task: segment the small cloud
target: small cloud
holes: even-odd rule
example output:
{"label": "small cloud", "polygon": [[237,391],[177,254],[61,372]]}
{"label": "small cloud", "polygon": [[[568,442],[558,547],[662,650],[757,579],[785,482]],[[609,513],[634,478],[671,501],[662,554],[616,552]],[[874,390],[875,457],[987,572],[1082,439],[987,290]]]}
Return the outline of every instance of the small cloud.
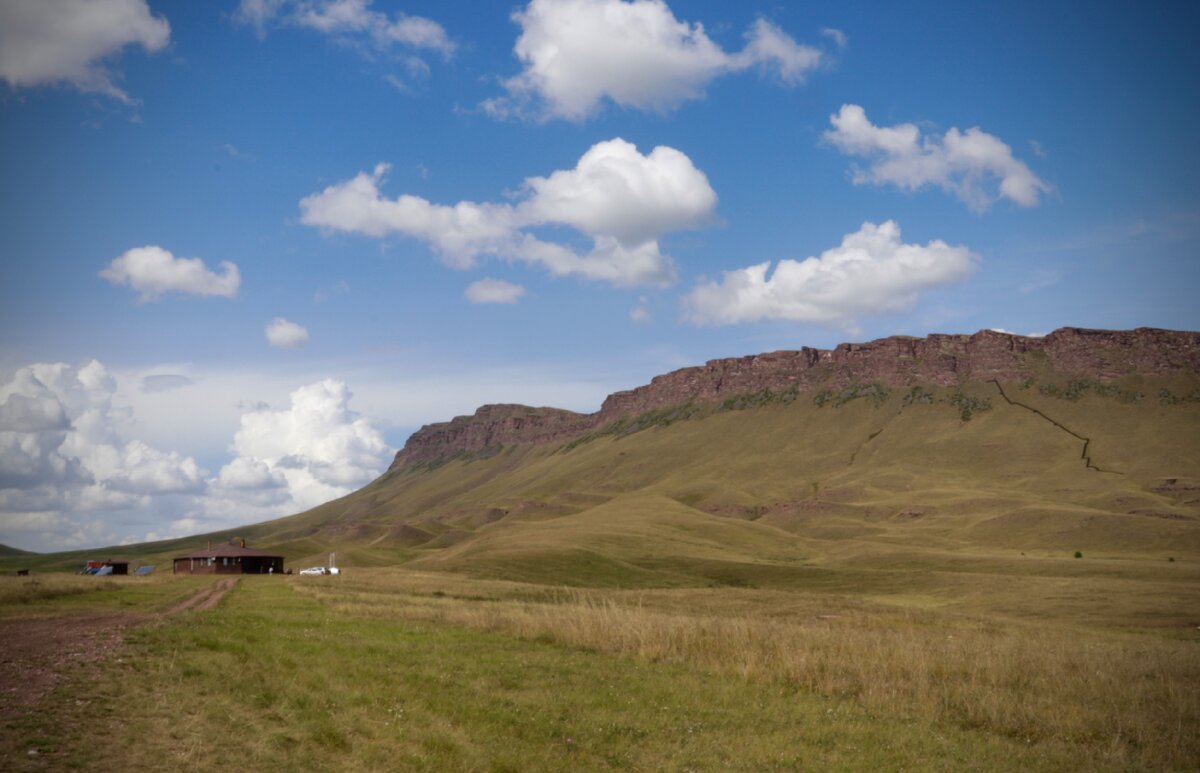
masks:
{"label": "small cloud", "polygon": [[1028,143],[1032,152],[1039,158],[1048,158],[1048,153],[1040,142],[1031,138]]}
{"label": "small cloud", "polygon": [[431,70],[428,64],[420,57],[410,56],[405,59],[405,68],[410,78],[424,80],[429,78],[431,74]]}
{"label": "small cloud", "polygon": [[270,26],[280,23],[306,28],[365,49],[369,46],[377,52],[384,53],[392,51],[396,46],[437,51],[446,61],[453,57],[456,47],[440,24],[427,18],[396,13],[391,16],[371,9],[372,0],[242,0],[231,16],[235,23],[253,27],[260,39],[264,37]]}
{"label": "small cloud", "polygon": [[314,292],[313,301],[318,304],[327,302],[332,298],[349,292],[350,288],[349,284],[344,279],[327,286],[320,288]]}
{"label": "small cloud", "polygon": [[851,172],[854,184],[893,185],[903,190],[916,191],[927,186],[936,186],[957,197],[976,213],[984,213],[998,198],[1007,198],[1022,207],[1038,206],[1041,195],[1052,191],[1051,186],[1035,175],[1026,164],[1013,156],[1012,148],[997,137],[974,127],[961,131],[953,126],[940,137],[930,132],[924,135],[916,124],[908,123],[886,127],[873,125],[860,105],[846,104],[829,118],[833,128],[825,132],[824,139],[844,154],[868,159],[870,165],[867,169],[855,168]]}
{"label": "small cloud", "polygon": [[300,348],[307,344],[309,337],[307,329],[300,325],[281,317],[276,317],[265,329],[265,334],[270,345],[282,348]]}
{"label": "small cloud", "polygon": [[1059,269],[1038,269],[1032,272],[1029,280],[1019,287],[1021,293],[1026,294],[1055,285],[1061,279],[1062,273]]}
{"label": "small cloud", "polygon": [[643,325],[651,323],[653,318],[648,305],[648,300],[646,296],[640,296],[638,305],[630,311],[630,319],[636,324]]}
{"label": "small cloud", "polygon": [[408,84],[400,78],[394,74],[389,74],[383,77],[385,81],[402,93],[407,94],[412,94],[412,89]]}
{"label": "small cloud", "polygon": [[145,375],[141,380],[141,391],[148,393],[168,391],[192,385],[196,383],[192,378],[178,374]]}
{"label": "small cloud", "polygon": [[254,156],[241,150],[232,144],[230,143],[224,143],[221,148],[229,157],[239,159],[254,160]]}
{"label": "small cloud", "polygon": [[99,276],[116,285],[128,285],[140,293],[139,302],[156,301],[164,294],[170,292],[207,296],[235,297],[240,285],[240,274],[236,265],[228,261],[219,263],[222,273],[210,272],[200,258],[177,258],[161,247],[151,245],[129,250],[111,262],[109,266],[100,272]]}
{"label": "small cloud", "polygon": [[275,19],[280,11],[284,0],[242,0],[233,13],[232,18],[235,23],[253,27],[261,40],[265,36],[267,25]]}
{"label": "small cloud", "polygon": [[464,295],[472,304],[515,304],[525,292],[525,288],[519,285],[496,279],[486,278],[473,283],[466,288]]}
{"label": "small cloud", "polygon": [[989,331],[1008,335],[1031,338],[1041,338],[1045,337],[1046,333],[1027,333],[1023,334],[998,327],[994,327],[992,328],[988,328]]}
{"label": "small cloud", "polygon": [[821,30],[822,35],[832,40],[839,49],[845,48],[848,41],[846,34],[841,30],[835,28],[827,27]]}

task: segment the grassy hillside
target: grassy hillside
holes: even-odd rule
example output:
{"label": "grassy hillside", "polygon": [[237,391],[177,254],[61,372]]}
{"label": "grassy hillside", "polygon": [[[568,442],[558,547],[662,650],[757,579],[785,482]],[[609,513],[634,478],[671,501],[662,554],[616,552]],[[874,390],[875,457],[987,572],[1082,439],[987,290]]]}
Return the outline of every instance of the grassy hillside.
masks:
{"label": "grassy hillside", "polygon": [[[571,582],[571,573],[542,570],[556,549],[589,561],[615,561],[642,567],[664,558],[790,563],[897,547],[909,551],[995,551],[1054,557],[1085,550],[1092,557],[1200,555],[1200,402],[1158,398],[1161,390],[1188,395],[1187,384],[1138,383],[1109,394],[1082,389],[1068,395],[1031,385],[1007,385],[1004,398],[995,384],[975,384],[963,389],[885,390],[869,386],[839,394],[759,395],[715,405],[660,412],[574,442],[553,446],[505,448],[495,456],[396,470],[351,497],[262,528],[274,539],[345,545],[351,560],[360,552],[410,554],[418,564],[505,576],[527,551],[529,571]],[[661,569],[660,583],[678,582],[675,570]]]}
{"label": "grassy hillside", "polygon": [[[856,560],[863,555],[906,556],[917,566],[945,555],[1047,558],[1083,553],[1088,559],[1200,558],[1200,380],[1128,378],[1114,386],[1047,378],[1022,384],[971,383],[958,388],[857,386],[843,391],[745,395],[713,405],[687,405],[624,420],[567,443],[506,447],[485,458],[458,457],[394,470],[350,496],[292,517],[235,530],[257,547],[281,551],[293,567],[315,562],[334,549],[345,566],[408,563],[424,568],[553,583],[643,586],[750,582],[741,575],[794,574],[802,567]],[[121,556],[136,563],[161,561],[208,540],[235,536],[233,531],[200,538],[40,557],[31,561],[45,568],[70,568],[90,555]]]}
{"label": "grassy hillside", "polygon": [[6,545],[0,544],[0,557],[10,557],[31,556],[37,554],[11,547]]}

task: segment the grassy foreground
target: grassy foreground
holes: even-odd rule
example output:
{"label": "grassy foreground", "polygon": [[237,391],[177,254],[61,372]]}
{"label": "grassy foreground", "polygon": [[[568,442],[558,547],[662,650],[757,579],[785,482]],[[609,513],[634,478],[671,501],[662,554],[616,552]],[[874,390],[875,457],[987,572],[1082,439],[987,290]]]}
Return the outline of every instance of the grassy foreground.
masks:
{"label": "grassy foreground", "polygon": [[[1197,641],[1186,638],[1139,633],[1051,629],[881,606],[840,596],[747,589],[665,589],[654,591],[582,591],[396,570],[357,570],[341,578],[246,578],[215,610],[173,616],[134,630],[119,656],[65,684],[32,715],[7,726],[3,769],[71,769],[104,763],[144,768],[297,767],[310,770],[812,769],[853,770],[999,770],[1189,769],[1198,757]],[[160,605],[182,587],[165,584],[132,605]],[[77,613],[76,596],[59,599]]]}

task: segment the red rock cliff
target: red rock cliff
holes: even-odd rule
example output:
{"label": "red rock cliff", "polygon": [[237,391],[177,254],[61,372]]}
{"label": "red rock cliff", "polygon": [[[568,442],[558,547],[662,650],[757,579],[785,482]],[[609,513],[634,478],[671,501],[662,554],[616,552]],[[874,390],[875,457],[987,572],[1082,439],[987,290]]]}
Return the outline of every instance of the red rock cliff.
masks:
{"label": "red rock cliff", "polygon": [[608,396],[597,413],[587,415],[554,409],[506,405],[485,405],[472,416],[427,426],[413,434],[391,467],[434,459],[460,451],[475,452],[500,445],[561,441],[617,419],[694,400],[705,403],[729,396],[769,390],[837,388],[856,383],[877,382],[900,387],[915,384],[952,385],[964,380],[1022,381],[1042,364],[1062,373],[1106,382],[1127,375],[1158,375],[1182,372],[1200,375],[1200,333],[1141,328],[1129,332],[1063,328],[1044,337],[1035,338],[983,330],[973,335],[931,335],[925,338],[895,336],[865,343],[844,343],[832,350],[806,348],[719,360],[654,377],[650,384]]}
{"label": "red rock cliff", "polygon": [[448,422],[426,425],[411,436],[402,450],[396,454],[392,469],[406,464],[428,461],[462,451],[473,452],[518,443],[543,443],[576,436],[593,426],[593,416],[552,408],[535,408],[519,405],[494,404],[481,406],[472,416],[458,416]]}

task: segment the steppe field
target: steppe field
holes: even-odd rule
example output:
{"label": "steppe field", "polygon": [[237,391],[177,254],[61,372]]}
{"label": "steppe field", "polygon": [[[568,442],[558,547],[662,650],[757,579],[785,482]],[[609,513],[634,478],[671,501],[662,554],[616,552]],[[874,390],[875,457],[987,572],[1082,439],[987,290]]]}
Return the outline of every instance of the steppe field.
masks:
{"label": "steppe field", "polygon": [[1200,757],[1200,568],[1194,560],[988,557],[939,561],[894,552],[784,571],[766,565],[758,576],[744,566],[741,582],[717,587],[589,588],[490,580],[401,568],[355,568],[338,577],[243,577],[222,597],[213,578],[94,578],[49,574],[1,579],[0,638],[4,645],[1,768],[6,770],[279,768],[317,770],[1194,770]]}

